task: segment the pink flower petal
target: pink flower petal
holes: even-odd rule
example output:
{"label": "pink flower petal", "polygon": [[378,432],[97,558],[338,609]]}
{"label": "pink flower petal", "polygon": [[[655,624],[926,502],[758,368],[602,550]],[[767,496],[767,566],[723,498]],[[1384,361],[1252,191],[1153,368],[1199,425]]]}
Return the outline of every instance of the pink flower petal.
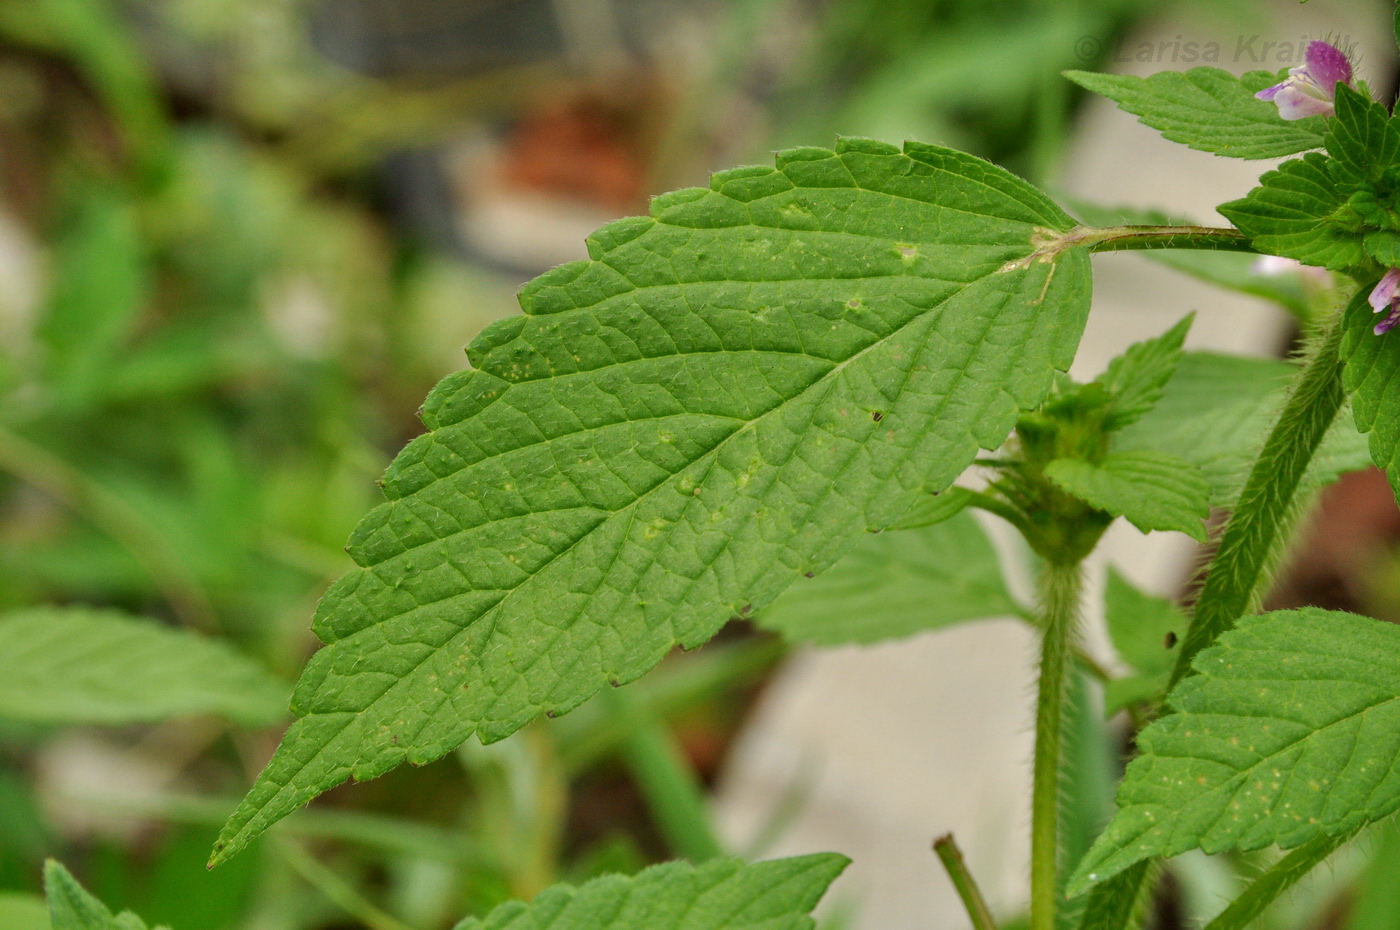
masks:
{"label": "pink flower petal", "polygon": [[1369,296],[1368,301],[1372,307],[1374,313],[1379,313],[1388,308],[1396,302],[1397,294],[1400,289],[1400,268],[1390,268],[1375,287]]}
{"label": "pink flower petal", "polygon": [[1322,41],[1313,41],[1308,44],[1305,53],[1306,68],[1311,79],[1322,88],[1329,97],[1335,93],[1335,87],[1338,82],[1350,84],[1352,77],[1352,67],[1345,53],[1329,43]]}
{"label": "pink flower petal", "polygon": [[1274,99],[1283,120],[1297,120],[1312,116],[1331,116],[1335,109],[1333,102],[1307,94],[1299,85],[1292,84],[1280,88]]}

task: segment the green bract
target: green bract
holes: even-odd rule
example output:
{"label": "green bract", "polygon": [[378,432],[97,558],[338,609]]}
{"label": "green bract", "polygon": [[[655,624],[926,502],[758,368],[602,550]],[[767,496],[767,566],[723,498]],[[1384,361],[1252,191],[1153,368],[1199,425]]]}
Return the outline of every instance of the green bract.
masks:
{"label": "green bract", "polygon": [[1077,224],[1033,187],[981,159],[938,147],[845,140],[833,151],[805,147],[779,154],[776,168],[744,168],[715,175],[709,188],[684,190],[656,199],[651,216],[615,222],[589,238],[591,260],[558,267],[520,292],[525,315],[489,327],[468,349],[473,368],[444,380],[422,409],[429,433],[408,445],[384,478],[387,502],[362,521],[349,549],[360,568],[330,588],[314,623],[327,646],[309,663],[292,701],[299,720],[221,836],[215,859],[231,854],[276,820],[348,777],[372,778],[405,761],[429,762],[476,733],[488,741],[505,737],[541,713],[565,713],[606,685],[638,678],[675,645],[702,644],[730,618],[760,610],[796,578],[828,567],[866,531],[895,522],[923,491],[949,485],[982,448],[995,448],[1072,358],[1089,305],[1087,251],[1055,240]]}

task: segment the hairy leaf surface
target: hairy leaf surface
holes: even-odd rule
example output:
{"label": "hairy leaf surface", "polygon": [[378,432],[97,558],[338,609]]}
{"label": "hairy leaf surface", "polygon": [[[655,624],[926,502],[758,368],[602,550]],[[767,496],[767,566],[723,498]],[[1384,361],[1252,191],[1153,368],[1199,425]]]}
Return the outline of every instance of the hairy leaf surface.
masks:
{"label": "hairy leaf surface", "polygon": [[892,530],[865,537],[831,569],[811,580],[797,582],[758,616],[759,625],[783,634],[789,640],[825,645],[873,643],[940,628],[962,621],[1019,615],[1022,611],[1006,589],[997,552],[972,514],[963,512],[945,521],[912,530]]}
{"label": "hairy leaf surface", "polygon": [[407,446],[384,478],[387,503],[368,515],[352,537],[349,552],[361,567],[330,588],[314,625],[327,646],[311,660],[293,698],[298,721],[220,839],[217,860],[320,792],[350,777],[372,778],[405,761],[432,761],[476,732],[486,742],[505,737],[541,713],[565,713],[611,682],[635,680],[675,645],[702,644],[729,618],[762,608],[796,578],[828,567],[866,531],[895,523],[923,490],[947,487],[981,448],[998,447],[1021,409],[1034,407],[1073,355],[1087,311],[1090,266],[1084,250],[1046,248],[1075,222],[1028,184],[978,158],[931,146],[844,140],[836,151],[807,148],[780,153],[777,166],[724,171],[706,188],[679,191],[654,200],[651,216],[615,222],[589,238],[591,260],[558,267],[521,290],[524,315],[490,326],[468,349],[473,369],[448,377],[429,397],[422,415],[431,432]]}
{"label": "hairy leaf surface", "polygon": [[[1283,406],[1289,383],[1298,370],[1291,362],[1203,353],[1187,353],[1164,391],[1161,401],[1139,421],[1116,435],[1115,449],[1170,452],[1198,465],[1210,486],[1212,506],[1233,508],[1254,461]],[[1370,462],[1365,440],[1346,416],[1341,415],[1335,422],[1310,466],[1305,482],[1308,489],[1327,485],[1346,472],[1367,468]]]}
{"label": "hairy leaf surface", "polygon": [[1244,617],[1192,663],[1198,674],[1183,680],[1167,699],[1174,712],[1147,727],[1138,738],[1141,755],[1130,764],[1118,794],[1118,814],[1079,867],[1070,887],[1073,895],[1145,858],[1174,855],[1198,847],[1211,854],[1232,848],[1252,850],[1276,843],[1288,849],[1320,836],[1338,836],[1400,808],[1400,626],[1345,613],[1309,608]]}
{"label": "hairy leaf surface", "polygon": [[633,877],[610,875],[592,880],[576,888],[563,884],[544,891],[528,905],[512,901],[496,908],[484,921],[470,917],[458,924],[455,930],[809,930],[815,925],[809,913],[849,861],[837,854],[822,854],[750,864],[728,859],[711,860],[698,867],[677,861],[651,867]]}
{"label": "hairy leaf surface", "polygon": [[127,724],[202,714],[219,714],[246,725],[264,725],[281,719],[286,715],[287,689],[251,660],[221,642],[113,611],[72,608],[31,608],[0,616],[0,718],[49,723]]}
{"label": "hairy leaf surface", "polygon": [[1160,131],[1167,139],[1216,154],[1247,159],[1282,157],[1321,147],[1326,124],[1322,116],[1293,121],[1283,120],[1274,104],[1256,99],[1254,94],[1280,80],[1280,76],[1268,71],[1252,71],[1238,77],[1213,67],[1197,67],[1184,72],[1161,71],[1146,78],[1075,71],[1065,72],[1068,78],[1086,89],[1110,98],[1123,109],[1138,116],[1143,123]]}
{"label": "hairy leaf surface", "polygon": [[1183,532],[1199,541],[1206,541],[1203,519],[1209,514],[1209,485],[1196,466],[1183,458],[1163,452],[1126,451],[1110,453],[1098,464],[1079,459],[1064,458],[1051,461],[1045,470],[1045,475],[1066,492],[1111,515],[1123,517],[1143,532],[1158,530]]}

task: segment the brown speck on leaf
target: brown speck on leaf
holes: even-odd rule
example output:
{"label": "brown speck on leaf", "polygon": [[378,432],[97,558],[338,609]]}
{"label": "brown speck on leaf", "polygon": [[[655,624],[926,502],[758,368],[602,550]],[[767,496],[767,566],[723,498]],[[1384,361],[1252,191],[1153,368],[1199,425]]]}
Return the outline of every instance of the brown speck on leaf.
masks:
{"label": "brown speck on leaf", "polygon": [[804,573],[804,576],[809,579],[814,578],[816,573],[809,571]]}
{"label": "brown speck on leaf", "polygon": [[545,712],[545,716],[550,719],[555,719],[557,715],[553,709],[546,709]]}
{"label": "brown speck on leaf", "polygon": [[878,411],[872,411],[872,420],[877,423],[883,420],[884,416],[884,412]]}
{"label": "brown speck on leaf", "polygon": [[613,679],[608,683],[614,688],[621,687],[621,683],[618,679]]}
{"label": "brown speck on leaf", "polygon": [[1169,650],[1175,647],[1178,641],[1177,635],[1173,632],[1169,631],[1164,638],[1164,648]]}

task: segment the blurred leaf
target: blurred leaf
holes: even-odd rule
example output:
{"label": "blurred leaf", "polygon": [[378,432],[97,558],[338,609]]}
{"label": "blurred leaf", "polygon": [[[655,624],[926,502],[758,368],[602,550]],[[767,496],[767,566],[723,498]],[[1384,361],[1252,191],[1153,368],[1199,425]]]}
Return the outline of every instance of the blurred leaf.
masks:
{"label": "blurred leaf", "polygon": [[1186,631],[1188,622],[1183,613],[1170,601],[1145,594],[1131,585],[1114,569],[1110,567],[1105,590],[1105,613],[1109,635],[1121,659],[1135,669],[1136,674],[1110,681],[1105,687],[1104,712],[1111,715],[1126,706],[1156,698],[1165,691],[1177,656],[1176,643]]}
{"label": "blurred leaf", "polygon": [[[1351,396],[1355,426],[1365,432],[1369,458],[1385,471],[1393,492],[1400,496],[1400,376],[1400,352],[1396,351],[1396,339],[1389,334],[1378,336],[1374,334],[1375,317],[1367,300],[1357,299],[1348,307],[1340,324],[1346,328],[1340,353],[1344,362],[1343,381]],[[1354,419],[1343,414],[1338,417],[1349,425]]]}
{"label": "blurred leaf", "polygon": [[1071,458],[1056,459],[1046,466],[1045,475],[1063,490],[1096,508],[1117,517],[1124,517],[1141,531],[1180,531],[1203,543],[1207,539],[1203,521],[1209,514],[1210,487],[1196,465],[1180,457],[1165,452],[1120,451],[1110,453],[1097,463]]}
{"label": "blurred leaf", "polygon": [[808,915],[829,885],[850,860],[835,854],[819,854],[747,865],[732,859],[715,859],[697,867],[680,861],[654,866],[633,877],[614,875],[591,880],[577,888],[559,884],[539,894],[530,905],[512,901],[495,909],[485,920],[467,917],[454,930],[504,930],[508,927],[586,927],[590,930],[809,930],[815,925]]}
{"label": "blurred leaf", "polygon": [[244,910],[263,865],[258,856],[251,855],[225,869],[209,872],[205,865],[208,849],[218,830],[207,828],[179,829],[168,835],[155,862],[149,869],[149,886],[138,909],[149,919],[180,930],[223,930],[234,925]]}
{"label": "blurred leaf", "polygon": [[[1138,422],[1119,433],[1115,448],[1123,450],[1155,450],[1177,455],[1199,467],[1210,486],[1211,506],[1233,507],[1254,460],[1283,405],[1288,385],[1298,369],[1292,362],[1201,353],[1186,353],[1157,406]],[[1370,467],[1366,443],[1345,412],[1338,417],[1311,464],[1303,486],[1314,489],[1331,483],[1344,473]]]}
{"label": "blurred leaf", "polygon": [[25,0],[0,3],[0,33],[10,40],[61,55],[77,65],[117,117],[128,147],[149,171],[160,170],[168,140],[168,125],[152,72],[132,32],[111,0]]}
{"label": "blurred leaf", "polygon": [[149,283],[144,248],[130,202],[116,190],[97,184],[85,184],[58,231],[53,260],[53,285],[39,330],[47,351],[47,374],[52,390],[63,405],[81,407],[101,400],[105,378],[147,301]]}
{"label": "blurred leaf", "polygon": [[147,926],[139,917],[127,910],[115,916],[104,904],[87,892],[61,864],[50,859],[45,866],[45,884],[52,930],[147,930]]}
{"label": "blurred leaf", "polygon": [[286,688],[249,660],[218,641],[112,611],[42,607],[19,611],[0,617],[0,716],[29,721],[114,724],[216,713],[248,726],[272,723],[285,715]]}
{"label": "blurred leaf", "polygon": [[51,930],[48,907],[43,899],[33,895],[5,892],[0,892],[0,928],[7,930]]}
{"label": "blurred leaf", "polygon": [[1006,590],[998,554],[975,518],[965,511],[939,523],[913,530],[890,530],[866,536],[832,568],[812,579],[797,582],[766,609],[759,612],[757,622],[791,640],[821,645],[868,644],[941,628],[961,621],[1017,616],[1023,612]]}

